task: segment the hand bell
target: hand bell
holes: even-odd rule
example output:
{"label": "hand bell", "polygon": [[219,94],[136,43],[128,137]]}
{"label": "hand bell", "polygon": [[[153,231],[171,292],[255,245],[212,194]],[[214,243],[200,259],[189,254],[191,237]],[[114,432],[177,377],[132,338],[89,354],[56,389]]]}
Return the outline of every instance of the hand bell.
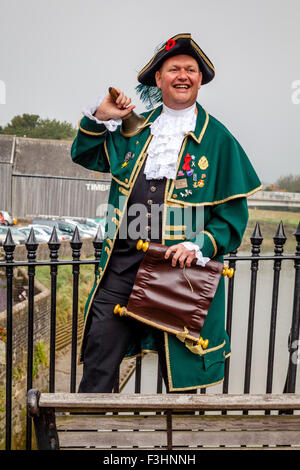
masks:
{"label": "hand bell", "polygon": [[[139,131],[141,126],[144,122],[147,119],[143,116],[138,115],[133,111],[132,110],[129,114],[122,118],[121,133],[122,135],[126,137],[130,137],[136,135]],[[119,94],[115,88],[111,87],[109,87],[109,93],[114,101],[114,103],[119,95]]]}

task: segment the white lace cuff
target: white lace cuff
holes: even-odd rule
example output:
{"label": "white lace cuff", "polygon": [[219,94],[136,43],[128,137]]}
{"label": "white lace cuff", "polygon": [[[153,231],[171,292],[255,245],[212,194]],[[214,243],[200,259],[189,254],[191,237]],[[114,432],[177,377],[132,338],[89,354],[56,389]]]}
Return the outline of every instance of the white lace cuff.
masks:
{"label": "white lace cuff", "polygon": [[104,96],[98,96],[95,101],[91,104],[86,105],[84,109],[82,111],[83,115],[94,121],[99,124],[104,124],[107,129],[112,132],[114,132],[119,125],[121,125],[122,120],[120,119],[111,119],[107,121],[103,121],[99,120],[93,115],[103,100]]}
{"label": "white lace cuff", "polygon": [[196,251],[196,255],[195,255],[197,259],[196,264],[201,266],[204,267],[209,260],[210,262],[210,258],[206,257],[203,256],[201,251],[198,245],[191,242],[184,242],[180,243],[183,244],[187,249]]}

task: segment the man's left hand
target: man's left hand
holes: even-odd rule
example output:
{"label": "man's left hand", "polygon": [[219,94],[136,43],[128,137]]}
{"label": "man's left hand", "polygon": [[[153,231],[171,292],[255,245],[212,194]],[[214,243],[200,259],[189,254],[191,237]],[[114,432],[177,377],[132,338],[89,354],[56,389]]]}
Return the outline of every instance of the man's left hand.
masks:
{"label": "man's left hand", "polygon": [[166,252],[165,257],[166,260],[170,257],[171,253],[174,253],[172,259],[172,266],[175,267],[178,261],[181,268],[183,268],[185,263],[186,267],[190,267],[193,260],[196,256],[196,251],[187,249],[184,245],[180,244],[170,246]]}

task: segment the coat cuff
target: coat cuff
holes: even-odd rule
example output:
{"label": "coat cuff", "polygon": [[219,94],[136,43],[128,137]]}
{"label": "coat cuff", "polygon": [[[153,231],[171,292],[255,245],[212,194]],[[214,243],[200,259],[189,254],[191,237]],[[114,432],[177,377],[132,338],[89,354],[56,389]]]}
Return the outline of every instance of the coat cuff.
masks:
{"label": "coat cuff", "polygon": [[207,257],[212,258],[216,256],[217,252],[217,245],[215,240],[213,236],[210,232],[206,231],[203,231],[204,238],[203,241],[203,245],[201,248],[202,254]]}
{"label": "coat cuff", "polygon": [[80,120],[79,125],[79,127],[80,131],[86,134],[90,135],[99,136],[104,135],[107,131],[107,130],[104,124],[100,124],[96,123],[96,121],[90,119],[85,116]]}

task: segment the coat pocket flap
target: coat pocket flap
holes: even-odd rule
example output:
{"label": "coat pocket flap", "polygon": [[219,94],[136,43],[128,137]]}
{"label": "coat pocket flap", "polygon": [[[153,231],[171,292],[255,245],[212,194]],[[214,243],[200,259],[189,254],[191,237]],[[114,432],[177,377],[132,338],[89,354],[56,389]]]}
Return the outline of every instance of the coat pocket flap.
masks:
{"label": "coat pocket flap", "polygon": [[206,371],[209,367],[218,362],[224,362],[226,353],[225,352],[225,347],[222,347],[218,349],[207,353],[203,355],[204,367]]}

